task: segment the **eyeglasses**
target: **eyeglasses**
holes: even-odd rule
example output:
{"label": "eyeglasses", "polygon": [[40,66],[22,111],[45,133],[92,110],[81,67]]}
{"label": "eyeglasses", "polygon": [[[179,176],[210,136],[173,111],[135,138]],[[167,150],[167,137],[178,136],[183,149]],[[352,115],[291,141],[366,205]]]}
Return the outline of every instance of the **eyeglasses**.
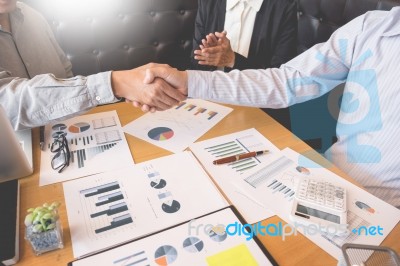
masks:
{"label": "eyeglasses", "polygon": [[58,173],[61,173],[68,165],[69,167],[70,157],[70,153],[67,140],[64,134],[62,134],[55,139],[51,146],[51,152],[55,153],[55,154],[52,159],[51,164],[51,165],[54,170],[58,170]]}

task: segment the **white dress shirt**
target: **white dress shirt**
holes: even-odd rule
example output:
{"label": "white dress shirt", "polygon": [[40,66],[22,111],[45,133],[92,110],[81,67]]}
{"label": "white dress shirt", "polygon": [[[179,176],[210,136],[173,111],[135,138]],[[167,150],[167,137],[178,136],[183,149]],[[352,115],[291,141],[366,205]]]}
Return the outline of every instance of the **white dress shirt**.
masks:
{"label": "white dress shirt", "polygon": [[253,31],[256,16],[264,0],[227,0],[226,4],[226,8],[225,23],[224,28],[227,32],[227,37],[229,38],[232,50],[237,53],[238,53],[247,58],[248,57],[249,49]]}
{"label": "white dress shirt", "polygon": [[260,107],[281,108],[315,98],[326,93],[341,83],[346,82],[336,130],[339,139],[326,153],[327,158],[363,185],[367,190],[395,206],[400,207],[400,128],[400,64],[400,7],[396,7],[389,11],[372,11],[355,19],[336,31],[327,42],[318,44],[277,69],[233,71],[225,73],[219,71],[211,72],[188,71],[189,96],[222,102]]}

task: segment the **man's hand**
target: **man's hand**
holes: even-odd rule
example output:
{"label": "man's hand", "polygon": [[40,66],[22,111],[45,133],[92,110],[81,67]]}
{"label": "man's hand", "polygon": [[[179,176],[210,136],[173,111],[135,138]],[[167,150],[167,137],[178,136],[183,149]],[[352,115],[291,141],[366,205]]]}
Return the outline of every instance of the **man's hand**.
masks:
{"label": "man's hand", "polygon": [[[144,84],[151,84],[155,80],[160,78],[164,80],[172,86],[178,91],[182,94],[186,96],[188,92],[187,79],[187,75],[186,71],[180,71],[167,65],[158,65],[152,68],[147,68],[144,80],[143,79]],[[156,110],[152,105],[142,104],[136,101],[133,101],[133,105],[136,107],[141,107],[143,112],[153,112]]]}
{"label": "man's hand", "polygon": [[231,47],[230,42],[226,35],[225,31],[221,33],[216,31],[215,34],[210,34],[206,36],[206,41],[203,39],[202,41],[203,45],[200,45],[201,50],[195,50],[194,53],[195,54],[194,58],[200,62],[197,62],[201,65],[210,65],[220,67],[233,67],[235,62],[235,55]]}
{"label": "man's hand", "polygon": [[134,102],[153,107],[152,111],[157,110],[166,110],[186,99],[186,96],[163,80],[154,76],[151,82],[143,83],[146,74],[146,70],[156,66],[160,68],[168,69],[167,65],[148,64],[141,67],[125,71],[113,71],[111,77],[112,87],[116,97],[122,97],[126,98],[128,102]]}

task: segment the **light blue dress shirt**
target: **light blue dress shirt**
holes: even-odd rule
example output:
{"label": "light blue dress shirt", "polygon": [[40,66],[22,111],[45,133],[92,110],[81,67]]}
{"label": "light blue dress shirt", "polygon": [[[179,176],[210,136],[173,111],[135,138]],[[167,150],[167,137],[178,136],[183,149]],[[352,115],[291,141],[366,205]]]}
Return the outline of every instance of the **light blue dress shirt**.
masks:
{"label": "light blue dress shirt", "polygon": [[37,12],[23,3],[18,2],[16,10],[10,13],[10,18],[12,33],[0,30],[0,103],[5,110],[14,128],[19,129],[33,127],[45,124],[50,121],[63,120],[86,111],[97,105],[116,101],[111,86],[111,71],[85,77],[81,76],[72,77],[71,63],[57,43],[50,27],[44,18]]}
{"label": "light blue dress shirt", "polygon": [[336,130],[338,141],[325,153],[326,157],[359,182],[372,193],[395,206],[400,207],[400,128],[400,7],[396,7],[389,11],[371,11],[353,20],[336,31],[327,42],[318,44],[277,69],[234,71],[229,73],[188,71],[189,97],[202,98],[221,102],[259,107],[280,108],[309,100],[321,96],[340,84],[346,82]]}

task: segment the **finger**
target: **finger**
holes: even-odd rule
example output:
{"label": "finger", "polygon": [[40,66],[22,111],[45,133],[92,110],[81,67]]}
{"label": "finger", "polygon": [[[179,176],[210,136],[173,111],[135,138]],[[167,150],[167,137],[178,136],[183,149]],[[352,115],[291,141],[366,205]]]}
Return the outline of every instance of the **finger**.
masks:
{"label": "finger", "polygon": [[167,69],[163,68],[149,68],[151,69],[146,69],[145,76],[143,81],[145,84],[149,84],[153,82],[155,78],[160,77],[158,78],[166,79],[169,75]]}
{"label": "finger", "polygon": [[196,60],[204,61],[207,61],[208,59],[209,58],[202,55],[201,56],[199,55],[194,57]]}
{"label": "finger", "polygon": [[166,109],[170,108],[186,98],[183,94],[173,87],[161,79],[156,79],[154,83],[149,86],[152,86],[146,90],[151,90],[149,93],[148,98],[145,102],[149,105],[157,107],[165,110]]}
{"label": "finger", "polygon": [[141,109],[143,112],[147,112],[151,109],[150,108],[148,105],[144,104],[145,105],[142,105]]}
{"label": "finger", "polygon": [[215,43],[214,43],[212,38],[210,34],[206,36],[208,46],[210,47],[215,45]]}
{"label": "finger", "polygon": [[150,110],[151,114],[152,113],[156,112],[156,108],[155,107],[151,107]]}
{"label": "finger", "polygon": [[202,40],[202,44],[206,49],[208,46],[207,40],[203,39]]}
{"label": "finger", "polygon": [[204,49],[205,47],[203,45],[199,45],[199,47],[200,49]]}
{"label": "finger", "polygon": [[212,55],[217,54],[222,52],[221,49],[221,47],[209,47],[211,48],[206,48],[202,50],[201,51],[203,56]]}
{"label": "finger", "polygon": [[194,50],[194,54],[199,55],[203,54],[202,53],[202,51],[200,50]]}
{"label": "finger", "polygon": [[162,87],[162,91],[167,97],[161,99],[165,99],[164,102],[165,103],[172,106],[177,104],[182,101],[186,99],[187,97],[178,90],[169,84],[165,81],[161,79],[157,80],[157,82],[159,82],[161,89]]}
{"label": "finger", "polygon": [[217,38],[214,34],[209,34],[210,38],[212,43],[216,44],[218,39]]}
{"label": "finger", "polygon": [[162,91],[171,98],[177,101],[172,105],[177,105],[179,102],[184,101],[187,97],[187,96],[182,94],[181,92],[169,85]]}
{"label": "finger", "polygon": [[207,61],[198,61],[198,64],[201,65],[212,65]]}
{"label": "finger", "polygon": [[227,36],[227,32],[225,31],[221,32],[215,32],[215,36],[219,38],[225,38]]}
{"label": "finger", "polygon": [[141,107],[141,103],[137,102],[138,101],[134,101],[132,102],[133,106],[138,108]]}

